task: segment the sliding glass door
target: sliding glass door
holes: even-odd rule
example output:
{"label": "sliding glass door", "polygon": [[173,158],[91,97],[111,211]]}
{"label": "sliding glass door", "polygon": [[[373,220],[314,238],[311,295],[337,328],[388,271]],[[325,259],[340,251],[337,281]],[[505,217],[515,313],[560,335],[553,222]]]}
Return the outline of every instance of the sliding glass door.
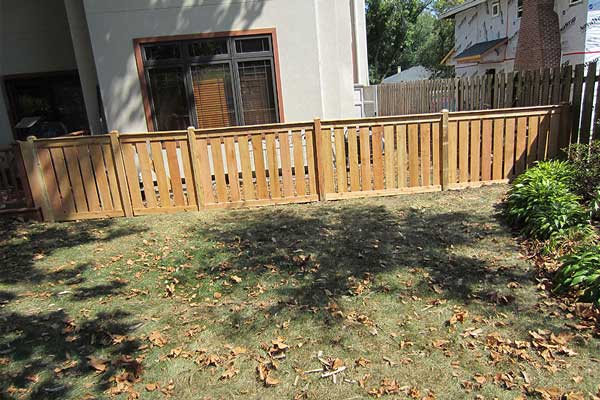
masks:
{"label": "sliding glass door", "polygon": [[155,68],[148,71],[150,91],[153,101],[153,112],[155,120],[155,124],[160,130],[163,126],[169,130],[179,130],[186,129],[190,124],[190,118],[189,114],[183,69],[179,67],[168,67],[164,68]]}

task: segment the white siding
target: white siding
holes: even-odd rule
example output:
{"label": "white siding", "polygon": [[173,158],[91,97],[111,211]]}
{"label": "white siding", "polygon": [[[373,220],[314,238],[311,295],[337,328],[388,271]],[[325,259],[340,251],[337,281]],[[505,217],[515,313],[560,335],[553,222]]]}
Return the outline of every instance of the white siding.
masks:
{"label": "white siding", "polygon": [[[499,16],[492,18],[491,11],[492,0],[488,1],[456,15],[455,36],[456,54],[476,43],[503,37],[508,37],[509,41],[506,48],[502,47],[498,53],[484,58],[482,63],[455,64],[456,76],[468,76],[485,73],[487,69],[495,68],[497,72],[506,71],[512,71],[517,48],[520,20],[517,16],[517,0],[500,0],[500,7],[501,11]],[[584,62],[584,55],[586,40],[586,33],[584,28],[587,18],[587,12],[588,0],[570,6],[570,0],[555,0],[555,10],[558,16],[561,37],[562,63],[574,65]]]}
{"label": "white siding", "polygon": [[468,76],[485,73],[489,69],[494,69],[499,72],[512,70],[516,53],[520,20],[517,16],[517,0],[500,0],[500,14],[492,17],[492,0],[488,1],[455,15],[455,38],[456,54],[460,53],[474,44],[506,37],[508,38],[508,44],[500,47],[483,58],[481,63],[467,63],[455,64],[456,76]]}

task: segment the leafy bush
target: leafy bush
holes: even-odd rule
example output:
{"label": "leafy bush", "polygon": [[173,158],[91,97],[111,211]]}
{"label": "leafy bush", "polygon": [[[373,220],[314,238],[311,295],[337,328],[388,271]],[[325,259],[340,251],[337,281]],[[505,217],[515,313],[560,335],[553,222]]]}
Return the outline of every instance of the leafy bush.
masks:
{"label": "leafy bush", "polygon": [[582,144],[571,145],[568,150],[569,158],[573,166],[574,191],[581,196],[586,205],[588,204],[592,212],[597,214],[600,207],[600,141],[593,141],[590,145]]}
{"label": "leafy bush", "polygon": [[595,305],[600,307],[600,246],[594,246],[579,251],[579,252],[563,258],[563,265],[556,276],[555,283],[556,281],[555,291],[560,292],[571,290],[577,291],[578,296],[581,300],[595,303]]}
{"label": "leafy bush", "polygon": [[506,205],[506,214],[509,222],[521,229],[523,233],[532,238],[542,240],[547,240],[558,235],[567,235],[572,228],[584,230],[588,229],[589,223],[588,213],[580,203],[581,198],[572,192],[574,171],[572,167],[568,162],[560,161],[539,162],[535,167],[528,170],[516,179],[508,194]]}

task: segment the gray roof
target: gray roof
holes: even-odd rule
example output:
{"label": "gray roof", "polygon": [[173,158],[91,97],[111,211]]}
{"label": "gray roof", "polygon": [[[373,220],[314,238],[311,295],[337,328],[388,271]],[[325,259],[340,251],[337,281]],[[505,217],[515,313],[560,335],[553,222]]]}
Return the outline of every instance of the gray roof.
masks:
{"label": "gray roof", "polygon": [[458,59],[480,55],[481,55],[494,48],[498,45],[509,40],[506,37],[502,38],[478,43],[466,49],[462,52],[453,58]]}
{"label": "gray roof", "polygon": [[453,17],[456,14],[469,9],[487,1],[488,0],[468,0],[464,2],[464,3],[454,7],[442,14],[441,14],[439,18],[442,19]]}
{"label": "gray roof", "polygon": [[394,83],[407,81],[422,80],[429,79],[432,75],[431,71],[424,67],[420,65],[412,67],[398,73],[383,79],[382,83]]}

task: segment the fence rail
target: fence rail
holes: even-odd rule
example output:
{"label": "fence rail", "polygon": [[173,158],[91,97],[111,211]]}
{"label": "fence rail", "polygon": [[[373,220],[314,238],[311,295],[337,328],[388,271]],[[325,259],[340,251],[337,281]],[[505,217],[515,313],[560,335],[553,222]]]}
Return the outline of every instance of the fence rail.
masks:
{"label": "fence rail", "polygon": [[536,161],[553,157],[570,142],[569,105],[510,109],[428,114],[301,123],[186,131],[121,134],[117,132],[99,136],[49,139],[30,139],[19,143],[19,149],[11,154],[22,157],[22,169],[32,202],[47,221],[140,215],[247,206],[305,202],[444,190],[506,181]]}
{"label": "fence rail", "polygon": [[491,74],[478,76],[449,79],[437,79],[378,85],[372,91],[376,94],[377,114],[383,116],[434,112],[444,108],[453,111],[465,111],[549,105],[569,101],[572,105],[571,131],[576,141],[586,143],[592,138],[600,140],[600,95],[600,71],[596,62],[585,65],[567,66],[529,71]]}

